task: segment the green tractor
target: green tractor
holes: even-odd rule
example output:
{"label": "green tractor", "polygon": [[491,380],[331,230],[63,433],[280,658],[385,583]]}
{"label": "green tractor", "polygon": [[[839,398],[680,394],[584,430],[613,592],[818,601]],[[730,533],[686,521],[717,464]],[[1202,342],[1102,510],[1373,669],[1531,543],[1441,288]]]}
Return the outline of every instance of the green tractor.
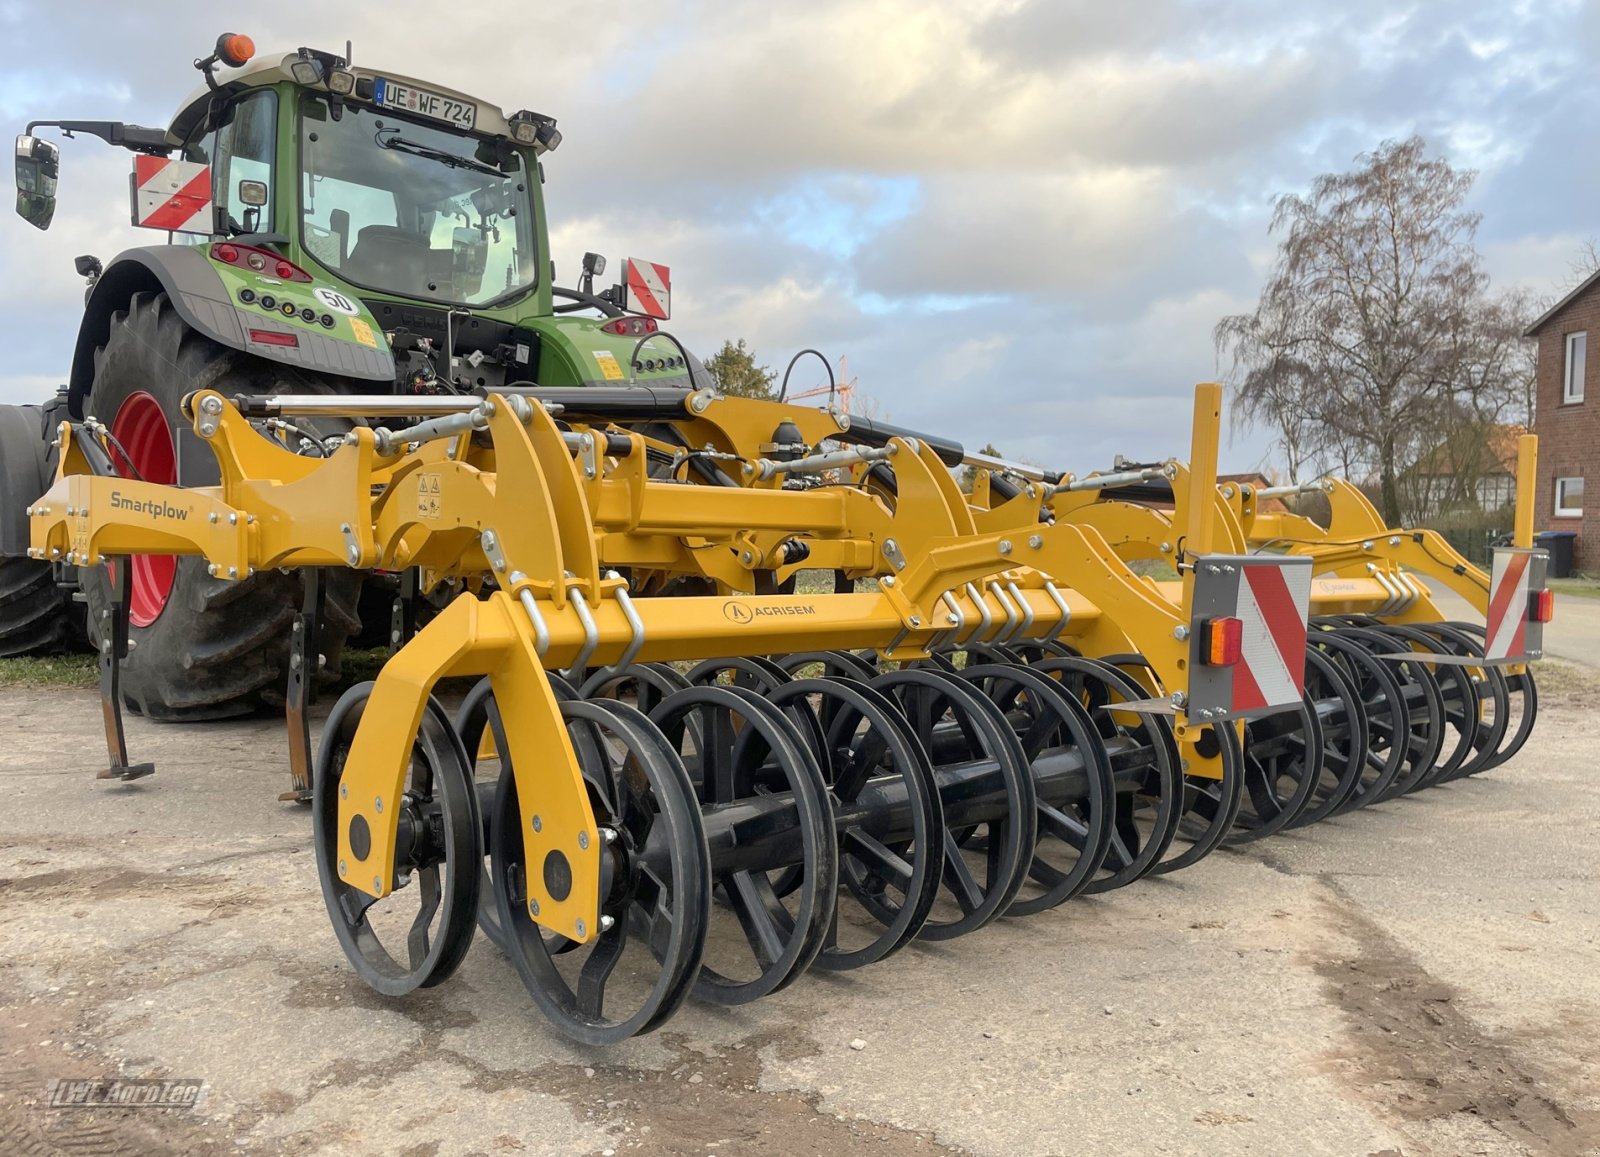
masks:
{"label": "green tractor", "polygon": [[[100,121],[36,121],[16,140],[17,211],[30,224],[46,229],[55,211],[60,151],[38,131],[91,135],[133,152],[132,223],[167,232],[166,243],[75,263],[90,285],[67,385],[41,406],[0,406],[0,657],[98,644],[112,604],[114,575],[29,559],[26,512],[53,474],[55,430],[62,419],[95,420],[109,428],[117,473],[192,487],[217,484],[217,464],[180,415],[182,398],[200,386],[236,393],[457,394],[517,381],[557,386],[645,384],[675,389],[707,384],[701,365],[656,324],[670,314],[668,270],[629,259],[621,282],[595,291],[605,259],[587,253],[578,289],[556,287],[542,200],[543,156],[562,140],[554,119],[531,111],[506,112],[468,95],[385,70],[355,68],[344,54],[308,49],[257,58],[248,37],[227,34],[197,66],[206,81],[163,129]],[[246,713],[282,691],[302,581],[296,574],[262,573],[238,582],[215,579],[194,559],[138,558],[130,566],[131,648],[120,673],[126,705],[155,720],[194,720]],[[328,581],[319,650],[329,670],[360,623],[359,574]],[[305,423],[285,436],[309,454],[323,454],[338,425]],[[368,599],[387,638],[387,602]]]}

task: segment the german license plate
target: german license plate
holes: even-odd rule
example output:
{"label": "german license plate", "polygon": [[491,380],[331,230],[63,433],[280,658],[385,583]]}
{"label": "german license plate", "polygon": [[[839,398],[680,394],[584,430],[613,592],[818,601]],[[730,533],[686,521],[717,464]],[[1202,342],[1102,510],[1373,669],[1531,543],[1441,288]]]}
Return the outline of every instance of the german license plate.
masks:
{"label": "german license plate", "polygon": [[475,126],[476,104],[406,84],[380,78],[375,83],[374,98],[377,105],[413,113],[424,117],[449,123],[461,129],[470,130]]}

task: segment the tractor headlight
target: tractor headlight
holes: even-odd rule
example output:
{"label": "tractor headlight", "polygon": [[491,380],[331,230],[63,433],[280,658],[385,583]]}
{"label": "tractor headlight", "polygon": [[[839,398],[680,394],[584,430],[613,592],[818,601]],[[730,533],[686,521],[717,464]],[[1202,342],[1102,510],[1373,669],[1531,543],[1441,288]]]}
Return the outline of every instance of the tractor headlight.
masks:
{"label": "tractor headlight", "polygon": [[310,86],[318,84],[323,80],[322,67],[319,61],[312,59],[298,59],[291,64],[291,73],[295,81],[304,86]]}
{"label": "tractor headlight", "polygon": [[520,143],[530,145],[537,143],[537,126],[530,122],[518,122],[512,125],[513,137]]}
{"label": "tractor headlight", "polygon": [[353,72],[340,69],[336,69],[329,74],[327,84],[330,91],[341,96],[350,96],[355,90],[356,78]]}

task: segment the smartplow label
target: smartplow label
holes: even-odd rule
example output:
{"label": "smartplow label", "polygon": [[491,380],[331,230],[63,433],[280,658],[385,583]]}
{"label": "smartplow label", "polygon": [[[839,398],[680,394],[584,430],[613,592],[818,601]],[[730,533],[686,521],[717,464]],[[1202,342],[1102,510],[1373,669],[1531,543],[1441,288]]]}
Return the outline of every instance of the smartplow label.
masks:
{"label": "smartplow label", "polygon": [[157,520],[167,518],[183,521],[193,512],[193,508],[180,508],[163,500],[149,500],[126,498],[118,491],[113,491],[110,500],[113,509],[143,514]]}

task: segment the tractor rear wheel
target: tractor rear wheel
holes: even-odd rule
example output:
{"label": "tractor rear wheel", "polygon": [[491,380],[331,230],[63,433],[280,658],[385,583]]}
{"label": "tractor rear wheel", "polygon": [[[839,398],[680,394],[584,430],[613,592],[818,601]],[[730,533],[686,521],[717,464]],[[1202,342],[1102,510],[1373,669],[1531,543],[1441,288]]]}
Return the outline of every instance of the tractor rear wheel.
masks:
{"label": "tractor rear wheel", "polygon": [[49,485],[47,428],[51,421],[39,406],[0,406],[0,502],[6,506],[3,516],[17,531],[0,535],[0,591],[0,658],[78,650],[84,646],[82,606],[73,602],[70,591],[57,586],[51,564],[26,557],[27,540],[24,510],[35,502]]}
{"label": "tractor rear wheel", "polygon": [[70,591],[57,587],[50,564],[25,558],[0,557],[0,658],[61,653],[83,649],[82,607],[73,602]]}
{"label": "tractor rear wheel", "polygon": [[[130,651],[122,666],[121,687],[127,707],[154,720],[182,722],[233,717],[281,701],[286,685],[291,624],[302,602],[303,584],[298,573],[268,570],[234,582],[211,577],[203,558],[137,555],[131,560]],[[211,467],[179,455],[177,431],[188,425],[181,415],[181,399],[194,390],[207,387],[226,393],[332,393],[328,383],[212,342],[186,326],[165,294],[139,293],[132,298],[128,309],[113,316],[106,344],[97,351],[94,380],[83,410],[108,425],[121,448],[116,464],[122,473],[156,483],[195,485],[215,482],[200,472]],[[318,646],[327,673],[335,673],[346,638],[359,627],[355,609],[361,577],[353,572],[333,571],[325,585],[327,599]],[[81,571],[91,640],[97,647],[111,615],[113,587],[108,567]]]}

